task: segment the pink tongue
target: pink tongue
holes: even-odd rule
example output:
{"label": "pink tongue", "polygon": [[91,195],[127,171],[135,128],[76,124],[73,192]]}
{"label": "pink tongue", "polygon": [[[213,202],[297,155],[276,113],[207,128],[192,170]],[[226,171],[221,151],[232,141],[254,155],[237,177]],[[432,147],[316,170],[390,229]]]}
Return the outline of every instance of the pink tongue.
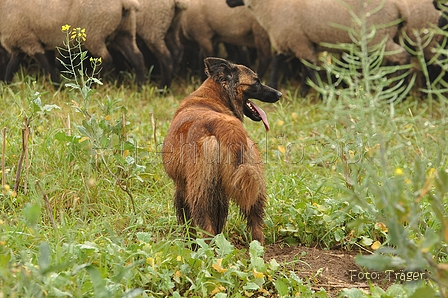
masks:
{"label": "pink tongue", "polygon": [[259,107],[255,104],[252,102],[250,102],[251,106],[256,110],[261,117],[262,119],[262,121],[265,127],[266,131],[269,131],[270,127],[268,122],[266,113]]}

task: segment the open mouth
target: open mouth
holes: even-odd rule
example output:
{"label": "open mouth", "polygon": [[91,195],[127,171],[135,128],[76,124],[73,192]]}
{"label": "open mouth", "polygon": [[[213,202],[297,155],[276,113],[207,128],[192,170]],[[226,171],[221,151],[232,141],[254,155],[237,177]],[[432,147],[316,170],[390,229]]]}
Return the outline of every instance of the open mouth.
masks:
{"label": "open mouth", "polygon": [[244,114],[249,118],[254,121],[262,121],[265,127],[266,131],[269,131],[270,127],[268,122],[266,113],[259,107],[254,103],[249,100],[246,100],[246,103],[244,107]]}

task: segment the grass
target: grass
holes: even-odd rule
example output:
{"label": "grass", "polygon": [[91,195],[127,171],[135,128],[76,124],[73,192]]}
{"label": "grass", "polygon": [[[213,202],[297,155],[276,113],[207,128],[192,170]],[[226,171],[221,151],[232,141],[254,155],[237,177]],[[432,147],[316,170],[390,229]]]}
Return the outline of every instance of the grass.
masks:
{"label": "grass", "polygon": [[[327,297],[325,290],[316,291],[309,280],[300,279],[284,264],[263,261],[263,249],[258,242],[251,242],[243,220],[233,205],[224,233],[215,237],[209,244],[202,239],[186,241],[184,229],[176,223],[172,200],[173,184],[164,173],[160,150],[172,116],[184,96],[201,84],[196,78],[189,81],[179,77],[168,92],[161,94],[149,83],[138,93],[136,86],[129,82],[122,86],[110,84],[79,90],[67,88],[54,92],[47,81],[22,74],[22,78],[11,85],[0,84],[0,126],[4,147],[0,201],[0,297],[62,296],[129,297],[189,297],[307,296]],[[324,249],[337,248],[376,253],[358,259],[359,264],[375,270],[393,269],[426,270],[430,278],[420,284],[397,284],[387,292],[372,285],[371,296],[355,289],[342,291],[348,297],[418,296],[445,295],[448,229],[447,203],[448,167],[446,150],[447,98],[427,100],[410,95],[405,102],[394,102],[374,95],[385,93],[374,84],[388,84],[385,80],[367,82],[373,91],[367,95],[363,81],[347,78],[347,82],[353,82],[348,89],[327,90],[322,100],[299,98],[295,85],[288,85],[282,89],[284,98],[276,104],[260,104],[269,116],[271,131],[266,133],[262,125],[246,119],[245,126],[263,154],[269,196],[265,219],[266,243],[317,245]],[[22,141],[22,133],[30,133],[28,142]],[[27,149],[20,164],[24,144]],[[195,252],[189,248],[194,244],[199,248]],[[407,92],[395,88],[392,92]]]}
{"label": "grass", "polygon": [[[0,281],[3,295],[32,296],[106,296],[111,294],[133,296],[205,296],[217,293],[241,296],[264,289],[268,293],[312,293],[310,285],[281,270],[277,264],[266,264],[260,259],[262,248],[257,247],[252,260],[242,260],[245,249],[236,249],[226,239],[250,245],[244,221],[233,208],[224,234],[209,245],[199,241],[200,249],[196,252],[189,251],[181,228],[176,223],[172,202],[173,184],[164,173],[159,150],[171,118],[181,98],[193,90],[191,86],[176,85],[168,95],[158,95],[149,84],[139,93],[132,87],[98,86],[87,109],[99,120],[106,119],[112,124],[126,116],[126,137],[136,144],[128,155],[145,168],[135,176],[130,175],[127,182],[135,203],[136,214],[128,195],[119,187],[107,169],[97,159],[99,153],[77,138],[73,141],[57,139],[58,133],[68,131],[67,118],[71,121],[71,135],[81,135],[72,123],[81,123],[84,117],[72,107],[73,91],[65,90],[53,93],[47,83],[33,83],[29,77],[30,82],[1,87],[1,128],[6,127],[5,183],[1,197]],[[447,168],[445,134],[447,122],[443,103],[432,102],[434,112],[429,114],[427,101],[413,98],[394,106],[393,113],[389,104],[381,104],[369,111],[361,100],[341,101],[329,106],[295,97],[293,86],[281,91],[286,95],[277,105],[263,105],[268,114],[273,128],[267,135],[259,124],[246,120],[245,126],[263,153],[269,197],[266,213],[266,243],[285,243],[356,249],[360,247],[370,250],[374,240],[387,245],[389,233],[376,227],[383,212],[375,200],[377,195],[371,184],[384,183],[384,178],[406,182],[416,174],[416,160],[420,160],[424,171],[415,183],[421,183],[433,168],[441,172]],[[18,193],[12,191],[22,146],[21,133],[24,117],[32,117],[28,162],[23,168]],[[429,197],[423,196],[418,207],[422,222],[436,231],[441,228],[434,216]],[[32,111],[31,100],[37,93],[43,105],[57,105],[60,109]],[[446,245],[444,241],[434,254],[438,263],[446,262]],[[115,100],[114,107],[105,114],[100,109],[109,98]],[[412,193],[424,189],[425,185],[411,186]],[[409,210],[403,210],[403,216],[414,214]],[[441,201],[446,209],[446,195]],[[419,235],[409,236],[417,242]],[[151,115],[156,119],[153,127]]]}

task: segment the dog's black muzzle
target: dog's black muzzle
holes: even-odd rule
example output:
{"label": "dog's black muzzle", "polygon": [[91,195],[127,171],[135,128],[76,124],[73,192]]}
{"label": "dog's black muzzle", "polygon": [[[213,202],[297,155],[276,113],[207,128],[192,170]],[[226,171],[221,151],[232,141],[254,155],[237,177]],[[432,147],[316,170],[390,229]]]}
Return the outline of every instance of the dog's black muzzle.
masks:
{"label": "dog's black muzzle", "polygon": [[244,90],[243,92],[246,98],[251,98],[259,100],[265,102],[273,103],[278,101],[282,96],[281,92],[264,84],[258,83],[259,84],[252,85],[248,85],[248,89]]}

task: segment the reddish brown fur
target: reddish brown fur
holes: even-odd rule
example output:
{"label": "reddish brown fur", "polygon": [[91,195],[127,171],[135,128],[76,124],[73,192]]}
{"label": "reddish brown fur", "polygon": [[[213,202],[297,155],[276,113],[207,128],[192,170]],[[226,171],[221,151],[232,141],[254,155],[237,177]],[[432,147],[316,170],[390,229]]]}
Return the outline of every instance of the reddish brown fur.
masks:
{"label": "reddish brown fur", "polygon": [[[164,143],[163,154],[164,167],[167,173],[173,180],[176,186],[175,197],[175,205],[179,222],[183,223],[191,219],[192,225],[197,226],[212,235],[220,233],[224,226],[228,212],[228,205],[231,197],[240,207],[242,212],[246,217],[254,239],[264,243],[264,238],[262,230],[264,207],[266,199],[266,189],[263,174],[263,165],[259,152],[242,125],[244,97],[244,89],[256,79],[256,75],[249,69],[243,66],[231,64],[234,68],[232,72],[235,76],[231,82],[220,71],[218,76],[210,75],[198,89],[184,99],[174,116]],[[235,91],[232,99],[232,90]]]}

